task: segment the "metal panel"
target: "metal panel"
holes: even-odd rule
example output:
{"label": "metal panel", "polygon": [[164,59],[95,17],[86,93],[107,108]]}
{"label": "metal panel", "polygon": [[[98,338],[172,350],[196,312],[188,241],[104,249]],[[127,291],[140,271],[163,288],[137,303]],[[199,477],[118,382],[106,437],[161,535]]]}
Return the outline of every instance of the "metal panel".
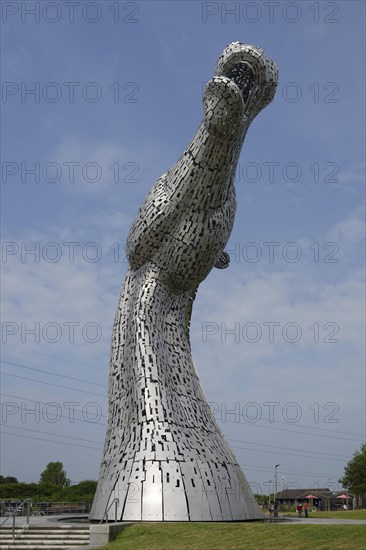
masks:
{"label": "metal panel", "polygon": [[183,476],[184,487],[188,505],[189,521],[211,521],[212,519],[211,513],[208,501],[205,497],[206,494],[203,482],[200,476],[199,469],[196,461],[187,462],[182,462],[180,466]]}
{"label": "metal panel", "polygon": [[163,519],[166,521],[188,521],[189,518],[182,476],[179,465],[175,462],[161,462],[163,489],[164,515]]}
{"label": "metal panel", "polygon": [[135,520],[137,521],[142,519],[142,485],[145,478],[145,470],[143,465],[143,461],[135,461],[133,464],[130,475],[129,474],[127,495],[125,502],[122,520]]}
{"label": "metal panel", "polygon": [[153,462],[147,461],[145,464],[145,480],[143,484],[142,517],[142,521],[163,521],[163,506],[162,483],[162,477],[159,462]]}
{"label": "metal panel", "polygon": [[[220,495],[217,490],[212,474],[211,470],[208,463],[198,463],[198,467],[200,471],[203,482],[202,501],[203,503],[207,500],[210,511],[210,514],[213,521],[218,521],[222,520],[223,516],[223,512],[220,505]],[[225,519],[231,519],[230,517]]]}
{"label": "metal panel", "polygon": [[123,512],[125,506],[125,502],[129,488],[128,480],[132,469],[133,464],[133,460],[131,459],[126,461],[123,465],[123,469],[119,470],[120,474],[109,500],[107,509],[108,511],[108,521],[115,521],[116,517],[116,509],[114,504],[114,500],[118,499],[117,504],[117,519],[119,520],[122,518]]}

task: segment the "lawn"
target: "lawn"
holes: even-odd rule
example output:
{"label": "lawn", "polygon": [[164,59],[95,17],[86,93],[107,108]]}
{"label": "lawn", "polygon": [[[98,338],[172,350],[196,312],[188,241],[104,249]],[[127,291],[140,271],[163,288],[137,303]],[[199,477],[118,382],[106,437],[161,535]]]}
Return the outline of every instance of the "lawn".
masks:
{"label": "lawn", "polygon": [[137,524],[127,527],[120,534],[116,540],[103,547],[104,550],[242,550],[255,550],[267,548],[274,550],[286,549],[295,550],[302,550],[312,548],[319,550],[351,550],[365,548],[365,542],[366,530],[364,525],[294,525],[266,524],[258,522],[248,523],[147,523]]}
{"label": "lawn", "polygon": [[[319,519],[326,518],[345,519],[349,519],[366,520],[366,509],[360,509],[358,510],[339,511],[329,512],[323,511],[313,512],[309,512],[309,517]],[[293,517],[297,517],[297,512],[290,512],[285,514]],[[282,512],[280,513],[281,517],[282,517]]]}

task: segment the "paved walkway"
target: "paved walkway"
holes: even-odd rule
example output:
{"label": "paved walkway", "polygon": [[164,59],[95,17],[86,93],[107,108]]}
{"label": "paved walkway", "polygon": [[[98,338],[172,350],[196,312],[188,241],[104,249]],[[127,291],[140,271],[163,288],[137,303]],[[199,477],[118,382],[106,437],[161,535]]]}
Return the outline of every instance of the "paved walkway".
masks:
{"label": "paved walkway", "polygon": [[[366,520],[322,518],[317,518],[311,517],[307,518],[283,517],[280,516],[278,521],[272,518],[266,518],[266,523],[291,524],[295,524],[297,525],[302,524],[323,525],[327,524],[338,525],[366,525]],[[56,522],[60,527],[64,524],[68,524],[68,518],[77,518],[77,514],[69,515],[65,514],[61,516],[30,516],[30,525],[49,525]],[[16,526],[24,525],[26,521],[26,517],[18,516],[16,518]],[[4,526],[8,527],[12,525],[12,517],[5,524]],[[87,523],[80,523],[72,522],[73,525],[87,525]],[[0,524],[4,521],[5,517],[0,517]],[[85,515],[82,515],[78,517],[85,517]]]}
{"label": "paved walkway", "polygon": [[347,519],[325,518],[316,518],[311,517],[307,518],[285,518],[281,520],[281,524],[285,523],[286,524],[308,524],[317,525],[332,524],[336,525],[341,524],[366,525],[366,520]]}

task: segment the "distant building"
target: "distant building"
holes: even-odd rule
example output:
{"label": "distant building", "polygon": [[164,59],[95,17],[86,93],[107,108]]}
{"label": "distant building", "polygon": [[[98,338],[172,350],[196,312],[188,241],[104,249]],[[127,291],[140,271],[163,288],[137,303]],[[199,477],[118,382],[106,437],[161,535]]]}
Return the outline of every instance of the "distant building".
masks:
{"label": "distant building", "polygon": [[341,500],[336,498],[339,493],[334,493],[329,490],[329,488],[310,488],[306,489],[287,489],[277,494],[276,498],[279,503],[287,505],[290,507],[300,502],[309,501],[313,507],[323,511],[328,510],[334,510],[342,504]]}

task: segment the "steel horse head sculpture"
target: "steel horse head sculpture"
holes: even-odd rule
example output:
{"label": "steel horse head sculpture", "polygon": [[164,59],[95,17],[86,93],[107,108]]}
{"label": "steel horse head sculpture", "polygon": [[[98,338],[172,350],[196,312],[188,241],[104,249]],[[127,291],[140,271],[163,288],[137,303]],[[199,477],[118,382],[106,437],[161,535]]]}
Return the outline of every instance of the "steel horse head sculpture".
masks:
{"label": "steel horse head sculpture", "polygon": [[109,419],[99,481],[91,513],[91,520],[113,519],[136,521],[233,521],[259,519],[262,515],[244,475],[215,420],[205,398],[191,355],[189,332],[192,305],[199,285],[214,267],[223,268],[228,267],[229,257],[224,250],[233,227],[236,205],[234,182],[235,170],[247,130],[255,116],[273,100],[277,82],[277,67],[260,48],[235,42],[225,48],[216,65],[214,76],[207,84],[203,99],[203,119],[194,137],[176,164],[159,178],[148,194],[138,213],[128,236],[126,249],[129,266],[122,290],[113,329],[109,382]]}

